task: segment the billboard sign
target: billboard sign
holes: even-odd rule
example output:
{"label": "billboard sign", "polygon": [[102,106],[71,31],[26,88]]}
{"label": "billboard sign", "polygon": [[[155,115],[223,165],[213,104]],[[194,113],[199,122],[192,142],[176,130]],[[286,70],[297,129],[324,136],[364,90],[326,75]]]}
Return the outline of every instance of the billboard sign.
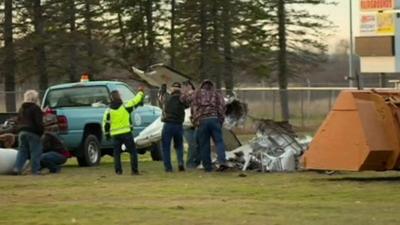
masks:
{"label": "billboard sign", "polygon": [[360,10],[363,11],[378,11],[394,9],[395,8],[395,4],[394,0],[360,0]]}
{"label": "billboard sign", "polygon": [[360,18],[360,35],[363,36],[387,36],[385,35],[391,36],[395,34],[395,22],[396,18],[394,13],[370,13],[366,14],[362,14]]}
{"label": "billboard sign", "polygon": [[360,20],[360,34],[364,36],[372,36],[376,35],[377,29],[377,16],[374,14],[362,14]]}

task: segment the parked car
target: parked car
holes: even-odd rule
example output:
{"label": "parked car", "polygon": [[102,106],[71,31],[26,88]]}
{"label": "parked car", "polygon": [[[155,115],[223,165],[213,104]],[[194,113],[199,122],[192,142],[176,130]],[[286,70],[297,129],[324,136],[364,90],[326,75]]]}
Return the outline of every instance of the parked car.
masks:
{"label": "parked car", "polygon": [[[116,81],[83,81],[85,82],[63,84],[52,86],[47,89],[43,98],[42,107],[46,112],[57,116],[59,132],[61,138],[72,153],[77,159],[80,166],[92,166],[100,164],[101,156],[107,154],[112,154],[112,142],[106,139],[102,131],[102,123],[103,115],[110,101],[110,94],[112,90],[118,90],[123,100],[126,101],[131,99],[135,96],[135,92],[125,83]],[[135,136],[146,127],[161,115],[161,108],[146,104],[136,108],[132,114],[134,130],[133,135]],[[155,143],[145,149],[138,149],[139,154],[150,150],[153,160],[162,160],[161,151],[159,147],[159,143]]]}

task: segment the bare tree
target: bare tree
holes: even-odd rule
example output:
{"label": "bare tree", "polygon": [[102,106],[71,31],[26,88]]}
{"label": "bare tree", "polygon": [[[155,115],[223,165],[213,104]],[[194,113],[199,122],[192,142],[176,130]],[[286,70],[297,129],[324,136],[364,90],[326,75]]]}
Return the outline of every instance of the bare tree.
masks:
{"label": "bare tree", "polygon": [[154,48],[155,42],[154,24],[153,21],[153,9],[152,0],[146,0],[145,5],[146,24],[147,36],[147,50],[146,48],[147,54],[147,65],[150,65],[154,63],[155,59],[154,55],[155,51],[155,46]]}
{"label": "bare tree", "polygon": [[232,50],[232,33],[231,12],[231,4],[230,0],[223,0],[223,8],[222,15],[224,26],[223,32],[224,60],[224,71],[225,87],[228,94],[232,94],[234,83],[233,75]]}
{"label": "bare tree", "polygon": [[92,12],[91,1],[89,0],[85,0],[85,7],[84,18],[86,29],[86,44],[88,60],[88,64],[87,69],[91,80],[93,80],[95,71],[94,70],[94,57],[93,36],[93,29]]}
{"label": "bare tree", "polygon": [[170,63],[171,67],[175,68],[176,54],[176,36],[175,32],[176,16],[176,0],[171,0],[171,12],[170,31]]}
{"label": "bare tree", "polygon": [[68,45],[69,53],[69,67],[68,69],[69,79],[72,83],[73,82],[77,80],[76,75],[77,77],[77,59],[76,38],[77,34],[76,29],[76,9],[75,0],[68,0],[67,5],[68,3],[68,21],[70,33],[69,46]]}
{"label": "bare tree", "polygon": [[6,112],[12,112],[16,111],[15,96],[15,70],[16,64],[14,48],[13,37],[13,0],[5,0],[4,5],[5,3],[4,14],[4,44],[5,56],[3,64],[3,71],[5,79],[5,88],[6,94],[5,98],[6,106]]}
{"label": "bare tree", "polygon": [[208,48],[207,44],[208,36],[207,25],[208,27],[207,14],[207,0],[200,0],[200,12],[199,16],[200,26],[200,73],[200,79],[203,80],[207,78],[207,68],[208,64],[207,60],[208,56]]}
{"label": "bare tree", "polygon": [[220,55],[220,24],[219,11],[220,13],[220,5],[218,0],[213,0],[212,3],[212,8],[211,12],[212,16],[213,37],[211,53],[212,65],[212,77],[215,79],[217,88],[220,89],[222,85],[221,72],[222,74],[221,65],[221,60],[222,62]]}
{"label": "bare tree", "polygon": [[278,35],[279,41],[278,48],[279,46],[278,59],[278,72],[279,88],[281,108],[282,118],[285,122],[289,120],[289,114],[288,93],[287,89],[288,85],[288,81],[287,58],[287,54],[286,23],[286,19],[285,0],[278,0]]}
{"label": "bare tree", "polygon": [[35,44],[34,48],[36,60],[37,73],[39,76],[39,87],[40,91],[46,90],[48,86],[48,80],[47,65],[46,53],[45,49],[46,41],[44,30],[44,25],[43,8],[41,0],[34,0],[33,4],[33,8],[34,18],[33,17],[34,28]]}

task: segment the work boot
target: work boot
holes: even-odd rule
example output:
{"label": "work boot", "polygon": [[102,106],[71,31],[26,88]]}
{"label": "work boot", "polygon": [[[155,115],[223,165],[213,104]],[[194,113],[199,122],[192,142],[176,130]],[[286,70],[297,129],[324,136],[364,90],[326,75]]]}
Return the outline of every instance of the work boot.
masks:
{"label": "work boot", "polygon": [[61,171],[61,167],[58,167],[54,169],[49,169],[49,172],[53,174],[60,173]]}
{"label": "work boot", "polygon": [[115,171],[116,175],[122,175],[123,174],[122,170],[117,170]]}
{"label": "work boot", "polygon": [[183,165],[179,165],[178,170],[182,172],[186,170],[185,169]]}
{"label": "work boot", "polygon": [[140,175],[139,172],[140,171],[134,170],[136,171],[132,171],[131,174],[133,176]]}
{"label": "work boot", "polygon": [[9,174],[15,176],[19,176],[23,174],[22,173],[17,171],[13,171]]}
{"label": "work boot", "polygon": [[226,165],[224,164],[222,164],[215,170],[218,172],[222,172],[227,170],[228,169],[230,168]]}

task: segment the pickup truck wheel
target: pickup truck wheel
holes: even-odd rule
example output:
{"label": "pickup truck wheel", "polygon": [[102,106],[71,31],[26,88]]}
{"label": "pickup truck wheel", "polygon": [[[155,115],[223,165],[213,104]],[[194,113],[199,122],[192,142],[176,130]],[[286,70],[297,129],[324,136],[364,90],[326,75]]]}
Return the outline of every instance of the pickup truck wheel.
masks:
{"label": "pickup truck wheel", "polygon": [[154,143],[150,149],[150,151],[151,157],[153,161],[162,161],[163,159],[161,144],[159,141],[158,143]]}
{"label": "pickup truck wheel", "polygon": [[99,142],[96,136],[94,135],[88,134],[90,135],[87,135],[83,143],[81,151],[81,155],[78,159],[78,164],[81,166],[95,166],[99,165],[101,158],[101,152]]}

